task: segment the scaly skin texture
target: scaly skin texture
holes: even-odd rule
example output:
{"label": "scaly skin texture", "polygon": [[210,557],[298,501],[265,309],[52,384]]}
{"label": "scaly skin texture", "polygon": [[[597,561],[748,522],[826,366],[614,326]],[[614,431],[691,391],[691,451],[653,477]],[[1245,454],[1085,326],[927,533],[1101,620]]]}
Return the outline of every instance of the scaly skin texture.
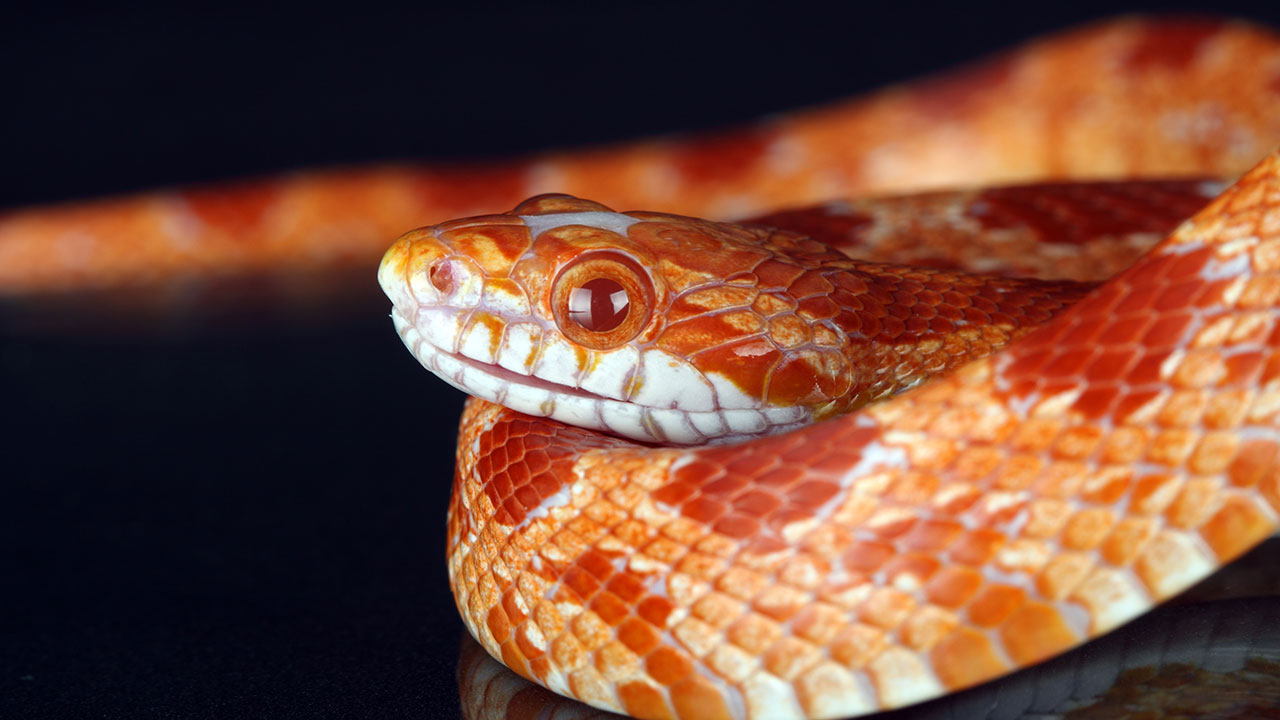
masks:
{"label": "scaly skin texture", "polygon": [[[616,213],[599,204],[563,195],[546,195],[526,201],[507,214],[464,219],[407,233],[385,254],[379,279],[395,302],[404,340],[428,367],[471,393],[518,409],[643,440],[686,444],[721,437],[747,435],[844,413],[996,350],[1040,324],[1092,287],[1084,283],[1032,280],[854,260],[802,235],[769,227],[742,227],[659,213]],[[440,367],[431,356],[431,347],[554,384],[559,395],[567,385],[646,410],[639,427],[600,409],[595,425],[563,412],[561,400],[519,403],[517,394],[468,380],[472,368]],[[575,331],[573,322],[557,311],[557,291],[573,284],[574,268],[585,261],[592,276],[617,271],[619,277],[641,276],[628,305],[635,326],[610,340]],[[742,407],[795,411],[751,428],[743,424]],[[686,420],[678,411],[706,413]],[[617,259],[636,271],[613,267]]]}
{"label": "scaly skin texture", "polygon": [[472,400],[464,417],[449,525],[450,578],[465,621],[487,650],[521,675],[586,702],[640,717],[839,717],[910,704],[1024,667],[1114,628],[1208,574],[1276,530],[1280,496],[1280,156],[1272,156],[1138,262],[1011,347],[906,393],[839,419],[739,445],[686,449],[645,447]]}
{"label": "scaly skin texture", "polygon": [[566,192],[590,197],[615,208],[641,207],[714,218],[733,218],[846,196],[1035,180],[1240,174],[1280,141],[1280,41],[1269,31],[1235,22],[1121,18],[1041,40],[967,70],[725,132],[689,138],[645,140],[602,149],[559,152],[488,166],[399,166],[305,173],[222,187],[156,193],[8,212],[0,217],[0,295],[137,285],[238,274],[372,265],[388,239],[416,226],[509,207],[538,192]]}

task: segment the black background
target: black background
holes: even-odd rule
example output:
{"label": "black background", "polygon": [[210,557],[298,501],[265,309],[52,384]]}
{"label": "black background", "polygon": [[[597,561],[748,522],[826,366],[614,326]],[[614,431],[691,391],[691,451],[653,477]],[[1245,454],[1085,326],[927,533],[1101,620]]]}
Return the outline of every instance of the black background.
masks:
{"label": "black background", "polygon": [[[240,303],[213,302],[214,293],[171,290],[145,297],[9,298],[0,307],[0,698],[0,717],[453,716],[458,712],[454,668],[461,625],[446,586],[442,521],[452,466],[453,428],[462,399],[419,369],[392,331],[370,267],[336,280],[327,303],[301,308],[271,293],[260,307],[252,284],[221,287]],[[308,167],[412,158],[459,160],[717,126],[870,90],[982,56],[1030,37],[1125,10],[1205,10],[1280,24],[1280,6],[1270,3],[1124,6],[1095,2],[1041,5],[1019,12],[996,2],[853,5],[701,3],[599,4],[561,2],[340,9],[324,5],[125,10],[65,5],[0,11],[0,208]]]}

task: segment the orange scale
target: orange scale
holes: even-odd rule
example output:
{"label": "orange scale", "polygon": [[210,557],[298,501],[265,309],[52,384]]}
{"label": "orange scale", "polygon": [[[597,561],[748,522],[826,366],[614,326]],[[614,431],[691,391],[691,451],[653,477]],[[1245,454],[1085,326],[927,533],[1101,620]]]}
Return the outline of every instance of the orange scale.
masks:
{"label": "orange scale", "polygon": [[927,326],[928,331],[940,335],[948,335],[956,332],[955,321],[958,317],[944,317],[945,313],[939,311],[938,316],[930,319]]}
{"label": "orange scale", "polygon": [[812,511],[807,509],[803,509],[783,508],[771,514],[766,521],[770,528],[780,531],[784,530],[786,527],[795,523],[803,523],[813,521],[814,515]]}
{"label": "orange scale", "polygon": [[634,717],[653,718],[657,720],[674,720],[675,716],[665,698],[665,693],[649,684],[641,681],[634,681],[620,684],[617,689],[619,698],[626,713]]}
{"label": "orange scale", "polygon": [[1115,525],[1100,547],[1101,555],[1106,562],[1118,566],[1129,566],[1158,531],[1160,523],[1150,518],[1137,518],[1131,517],[1123,519]]}
{"label": "orange scale", "polygon": [[537,475],[548,471],[551,467],[551,460],[547,452],[540,450],[534,450],[525,453],[522,459],[525,466],[531,475]]}
{"label": "orange scale", "polygon": [[[990,314],[990,320],[992,325],[999,327],[1014,328],[1026,323],[1021,323],[1008,313],[1003,311],[997,311]],[[1036,319],[1033,316],[1032,320]]]}
{"label": "orange scale", "polygon": [[999,304],[1000,296],[996,295],[988,296],[988,290],[984,288],[979,290],[983,293],[972,297],[971,308],[985,314],[989,314],[999,310]]}
{"label": "orange scale", "polygon": [[910,553],[897,556],[886,563],[882,568],[887,578],[895,579],[903,575],[911,576],[922,582],[926,581],[936,573],[941,565],[939,561],[933,557],[919,553]]}
{"label": "orange scale", "polygon": [[479,437],[479,454],[486,455],[491,451],[493,447],[504,444],[507,439],[507,429],[506,425],[502,423],[498,423],[488,432],[481,433]]}
{"label": "orange scale", "polygon": [[502,593],[500,604],[509,621],[512,626],[518,626],[527,619],[527,616],[522,612],[517,604],[513,589],[509,589]]}
{"label": "orange scale", "polygon": [[1095,347],[1067,350],[1059,354],[1043,366],[1041,371],[1044,377],[1048,379],[1070,378],[1074,379],[1081,377],[1086,366],[1090,364],[1096,351]]}
{"label": "orange scale", "polygon": [[1181,311],[1160,316],[1146,331],[1139,343],[1147,347],[1158,348],[1171,347],[1181,343],[1186,330],[1193,320],[1193,314],[1189,311]]}
{"label": "orange scale", "polygon": [[940,550],[948,546],[964,530],[964,526],[959,522],[946,520],[927,519],[918,521],[908,535],[903,538],[907,546],[913,549],[924,551]]}
{"label": "orange scale", "polygon": [[853,297],[860,296],[868,291],[868,286],[866,281],[861,275],[849,272],[850,273],[837,273],[832,276],[832,280],[838,289],[833,292],[833,296],[839,296],[843,293]]}
{"label": "orange scale", "polygon": [[618,627],[630,614],[630,607],[615,595],[605,591],[596,594],[590,599],[589,607],[602,621],[611,626]]}
{"label": "orange scale", "polygon": [[856,336],[862,338],[876,338],[882,334],[882,323],[880,316],[884,313],[873,313],[865,311],[860,314],[860,326]]}
{"label": "orange scale", "polygon": [[1106,382],[1121,380],[1138,357],[1136,349],[1128,347],[1115,348],[1106,346],[1102,351],[1092,358],[1084,372],[1084,378],[1088,380],[1091,385]]}
{"label": "orange scale", "polygon": [[[1275,521],[1258,503],[1246,497],[1232,495],[1225,498],[1221,507],[1200,529],[1200,534],[1220,559],[1225,562],[1239,555],[1274,531],[1276,527]],[[1273,504],[1276,497],[1272,494],[1268,499]]]}
{"label": "orange scale", "polygon": [[983,633],[969,628],[959,627],[936,643],[929,653],[930,661],[939,680],[947,687],[953,690],[968,687],[1001,674],[1010,669],[1003,656]]}
{"label": "orange scale", "polygon": [[495,522],[505,526],[513,526],[518,524],[525,519],[526,513],[523,507],[513,498],[507,498],[495,512],[494,517]]}
{"label": "orange scale", "polygon": [[999,584],[990,584],[978,592],[967,608],[968,616],[972,623],[980,627],[995,627],[1004,621],[1027,602],[1027,595],[1023,589]]}
{"label": "orange scale", "polygon": [[936,301],[930,302],[923,300],[915,306],[913,315],[927,319],[932,319],[936,317],[940,310],[940,303]]}
{"label": "orange scale", "polygon": [[[532,643],[527,634],[518,629],[513,635],[516,646],[525,659],[530,662],[529,672],[538,678],[537,669],[532,662],[542,658],[545,654],[542,650]],[[543,665],[541,669],[545,673],[547,666]]]}
{"label": "orange scale", "polygon": [[953,543],[948,549],[948,556],[953,561],[972,566],[978,566],[988,562],[1006,541],[1005,535],[997,531],[980,528],[966,532]]}
{"label": "orange scale", "polygon": [[[1134,391],[1126,395],[1121,396],[1115,405],[1114,414],[1114,422],[1118,424],[1126,422],[1133,413],[1143,409],[1162,394],[1159,390]],[[1129,381],[1134,384],[1147,384],[1135,379]]]}
{"label": "orange scale", "polygon": [[654,501],[673,506],[679,506],[697,493],[697,489],[692,482],[678,480],[653,491],[651,495]]}
{"label": "orange scale", "polygon": [[526,452],[547,448],[551,445],[551,438],[543,434],[528,434],[518,445]]}
{"label": "orange scale", "polygon": [[799,302],[797,308],[797,313],[802,319],[809,321],[833,318],[840,314],[841,308],[827,296],[817,296],[804,299]]}
{"label": "orange scale", "polygon": [[685,503],[680,509],[683,516],[706,525],[710,525],[727,512],[728,506],[723,502],[703,496]]}
{"label": "orange scale", "polygon": [[844,552],[841,556],[841,563],[848,570],[866,573],[871,573],[878,570],[898,553],[893,543],[859,540],[853,542]]}
{"label": "orange scale", "polygon": [[1149,313],[1161,291],[1162,287],[1155,284],[1148,284],[1139,286],[1131,286],[1125,294],[1119,298],[1115,305],[1111,310],[1112,315],[1124,315],[1132,313]]}
{"label": "orange scale", "polygon": [[662,685],[670,685],[686,678],[693,672],[693,666],[689,659],[682,653],[670,647],[663,646],[655,650],[645,658],[645,668],[651,678]]}
{"label": "orange scale", "polygon": [[714,531],[734,539],[742,540],[754,536],[760,529],[760,523],[757,519],[743,515],[734,514],[724,517],[716,521],[712,527]]}
{"label": "orange scale", "polygon": [[906,328],[905,321],[891,315],[882,318],[881,323],[882,329],[880,334],[874,337],[876,341],[889,343],[896,342],[908,342],[912,339],[900,337],[904,334]]}
{"label": "orange scale", "polygon": [[912,313],[910,309],[915,307],[919,303],[919,299],[916,295],[916,291],[905,287],[899,286],[893,293],[893,308],[901,312]]}
{"label": "orange scale", "polygon": [[507,482],[512,486],[519,486],[529,483],[533,476],[523,458],[509,465],[503,473]]}
{"label": "orange scale", "polygon": [[500,605],[495,605],[491,607],[486,615],[486,625],[496,642],[500,644],[506,642],[510,635],[511,625],[502,609]]}
{"label": "orange scale", "polygon": [[701,485],[701,491],[704,495],[713,496],[732,496],[750,484],[749,480],[740,476],[728,476],[711,481]]}
{"label": "orange scale", "polygon": [[1165,287],[1155,299],[1151,308],[1158,312],[1167,312],[1184,308],[1195,307],[1195,301],[1204,290],[1203,281],[1199,280],[1179,282]]}
{"label": "orange scale", "polygon": [[1204,247],[1191,252],[1167,256],[1173,261],[1166,264],[1162,263],[1161,269],[1165,278],[1170,281],[1184,279],[1197,280],[1206,266],[1213,258],[1215,248],[1209,247]]}
{"label": "orange scale", "polygon": [[756,518],[761,518],[772,512],[782,505],[782,500],[777,496],[770,493],[758,490],[754,490],[734,499],[732,506],[734,510],[744,515]]}
{"label": "orange scale", "polygon": [[667,620],[675,609],[675,605],[666,598],[658,596],[650,596],[643,599],[636,607],[636,614],[654,626],[661,628],[666,627]]}
{"label": "orange scale", "polygon": [[1138,314],[1130,317],[1111,319],[1107,322],[1098,325],[1104,330],[1096,339],[1099,344],[1109,347],[1137,343],[1153,320],[1152,315]]}
{"label": "orange scale", "polygon": [[1011,379],[1026,377],[1038,378],[1041,374],[1041,370],[1055,355],[1054,348],[1048,348],[1041,350],[1025,351],[1026,346],[1021,347],[1025,350],[1017,354],[1013,362],[1008,365],[1004,372],[1004,377]]}
{"label": "orange scale", "polygon": [[961,566],[950,566],[940,568],[929,577],[924,589],[925,596],[930,602],[946,608],[954,609],[968,603],[984,582],[982,574],[972,569]]}
{"label": "orange scale", "polygon": [[789,487],[807,475],[806,467],[797,465],[788,464],[778,467],[774,467],[756,476],[754,483],[760,487],[784,489]]}
{"label": "orange scale", "polygon": [[1057,610],[1046,604],[1031,602],[1017,609],[1000,628],[1000,637],[1007,652],[1017,665],[1026,666],[1062,652],[1078,643],[1082,638],[1072,630]]}
{"label": "orange scale", "polygon": [[726,704],[722,693],[707,679],[695,675],[674,683],[669,689],[671,699],[679,718],[693,720],[730,720],[735,717]]}
{"label": "orange scale", "polygon": [[510,496],[514,489],[514,480],[511,476],[510,472],[504,472],[491,475],[488,483],[485,484],[485,490],[486,494],[495,505]]}
{"label": "orange scale", "polygon": [[1263,355],[1259,352],[1243,352],[1225,359],[1225,376],[1219,381],[1218,386],[1243,386],[1256,384],[1263,365]]}
{"label": "orange scale", "polygon": [[705,483],[711,478],[719,477],[725,472],[722,464],[702,459],[696,459],[685,464],[674,472],[675,481],[696,486]]}
{"label": "orange scale", "polygon": [[830,482],[813,480],[804,482],[787,490],[786,498],[789,503],[804,508],[815,509],[826,503],[839,492],[839,487],[834,482]]}
{"label": "orange scale", "polygon": [[987,313],[976,308],[971,307],[963,310],[963,319],[969,323],[980,326],[984,326],[989,324],[989,317]]}
{"label": "orange scale", "polygon": [[610,559],[605,554],[593,549],[585,552],[576,561],[577,565],[589,572],[595,577],[602,581],[608,579],[615,574],[615,569]]}
{"label": "orange scale", "polygon": [[[1235,278],[1227,278],[1202,283],[1194,299],[1188,306],[1203,309],[1215,308],[1224,304],[1224,293],[1235,283]],[[1273,343],[1266,343],[1272,346]]]}
{"label": "orange scale", "polygon": [[475,472],[478,477],[490,477],[494,474],[492,464],[490,460],[490,456],[488,454],[480,456],[476,463],[476,470]]}
{"label": "orange scale", "polygon": [[515,488],[512,497],[508,499],[508,502],[514,501],[525,511],[538,507],[541,503],[541,498],[536,490],[529,485],[525,485]]}
{"label": "orange scale", "polygon": [[1082,414],[1086,420],[1095,420],[1107,416],[1115,405],[1120,393],[1119,388],[1114,386],[1105,386],[1099,387],[1094,383],[1090,383],[1091,387],[1083,392],[1072,406],[1072,409]]}
{"label": "orange scale", "polygon": [[[1264,383],[1280,378],[1280,353],[1271,352],[1267,357],[1261,379]],[[1274,340],[1268,339],[1268,346],[1280,345],[1280,336]],[[1280,323],[1278,323],[1274,334],[1280,335]]]}
{"label": "orange scale", "polygon": [[1118,468],[1110,471],[1105,470],[1086,480],[1080,494],[1081,499],[1086,502],[1104,505],[1111,505],[1119,501],[1129,490],[1132,483],[1133,471],[1126,468]]}
{"label": "orange scale", "polygon": [[630,617],[618,627],[618,640],[638,655],[644,656],[656,647],[659,643],[661,638],[651,625],[639,618]]}
{"label": "orange scale", "polygon": [[808,271],[791,282],[787,289],[787,294],[796,298],[803,298],[813,296],[829,297],[836,287],[819,271]]}
{"label": "orange scale", "polygon": [[602,586],[600,581],[584,569],[577,567],[570,567],[561,575],[561,582],[578,596],[584,602],[592,599],[600,590]]}
{"label": "orange scale", "polygon": [[549,497],[557,493],[561,489],[562,484],[558,478],[551,473],[544,473],[534,477],[527,482],[526,486],[532,488],[537,494],[541,501]]}
{"label": "orange scale", "polygon": [[789,263],[785,263],[774,259],[766,259],[753,269],[753,274],[757,278],[759,287],[763,290],[781,289],[785,291],[799,277],[806,272],[802,269]]}
{"label": "orange scale", "polygon": [[1264,440],[1251,440],[1246,442],[1238,449],[1234,458],[1228,468],[1227,475],[1230,483],[1237,487],[1254,487],[1271,473],[1271,468],[1275,466],[1277,455],[1280,451],[1275,442]]}
{"label": "orange scale", "polygon": [[515,641],[507,641],[500,646],[501,662],[514,672],[532,681],[533,677],[524,657],[516,645]]}
{"label": "orange scale", "polygon": [[959,310],[972,306],[972,298],[968,295],[953,289],[947,289],[941,293],[942,300],[946,305]]}

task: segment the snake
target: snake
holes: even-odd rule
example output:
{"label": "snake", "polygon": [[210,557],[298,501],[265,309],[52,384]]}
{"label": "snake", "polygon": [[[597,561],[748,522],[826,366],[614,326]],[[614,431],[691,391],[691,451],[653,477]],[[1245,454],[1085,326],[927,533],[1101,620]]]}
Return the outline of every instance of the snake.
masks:
{"label": "snake", "polygon": [[619,212],[564,194],[535,197],[509,213],[456,220],[406,234],[386,252],[379,273],[400,337],[426,368],[475,396],[462,420],[449,522],[449,569],[456,601],[473,636],[509,668],[559,693],[636,717],[844,717],[917,703],[1034,664],[1122,624],[1189,586],[1275,531],[1278,517],[1277,333],[1280,154],[1243,177],[1126,270],[1103,283],[1042,282],[855,261],[804,235],[767,226],[725,224],[653,212]]}
{"label": "snake", "polygon": [[1144,223],[1135,206],[1178,208],[1159,193],[1196,197],[1207,204],[1129,266],[1104,281],[1028,280],[994,272],[866,261],[783,225],[859,217],[847,207],[801,210],[738,225],[655,211],[619,211],[566,193],[534,196],[506,214],[467,217],[409,232],[385,252],[378,273],[398,334],[424,367],[473,396],[462,417],[448,526],[449,580],[466,626],[487,652],[523,677],[596,707],[642,718],[835,718],[912,705],[1036,664],[1146,613],[1266,538],[1280,525],[1280,276],[1280,154],[1273,154],[1229,186],[1206,182],[1005,188],[967,205],[978,215],[1016,212],[1016,198],[1066,220],[1103,216],[1098,234],[1124,235]]}
{"label": "snake", "polygon": [[[1246,23],[1124,17],[1041,40],[967,70],[726,132],[548,153],[477,168],[404,165],[302,173],[238,185],[176,190],[13,211],[0,215],[0,294],[15,295],[146,285],[178,279],[368,265],[391,236],[434,221],[394,243],[378,270],[400,336],[424,365],[474,395],[463,416],[448,524],[449,577],[464,621],[485,650],[516,672],[560,694],[640,718],[843,717],[919,703],[1036,663],[1126,623],[1242,553],[1277,527],[1277,264],[1280,257],[1280,158],[1268,154],[1280,137],[1280,40]],[[1186,182],[1075,184],[1080,179],[1190,176]],[[958,186],[988,188],[863,200],[865,196]],[[744,224],[695,219],[756,217]],[[1153,249],[1146,244],[1187,219]]]}

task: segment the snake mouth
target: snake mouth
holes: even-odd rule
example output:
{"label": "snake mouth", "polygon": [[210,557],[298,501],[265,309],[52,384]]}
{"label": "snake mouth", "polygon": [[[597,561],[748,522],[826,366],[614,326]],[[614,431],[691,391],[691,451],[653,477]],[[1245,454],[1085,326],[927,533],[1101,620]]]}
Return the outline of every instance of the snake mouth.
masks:
{"label": "snake mouth", "polygon": [[424,367],[452,386],[466,393],[529,415],[543,417],[645,443],[683,445],[735,442],[768,433],[785,431],[806,423],[810,417],[804,408],[718,409],[699,411],[652,407],[602,396],[581,388],[558,383],[445,349],[431,340],[429,332],[410,319],[399,307],[393,306],[392,319],[405,345]]}

